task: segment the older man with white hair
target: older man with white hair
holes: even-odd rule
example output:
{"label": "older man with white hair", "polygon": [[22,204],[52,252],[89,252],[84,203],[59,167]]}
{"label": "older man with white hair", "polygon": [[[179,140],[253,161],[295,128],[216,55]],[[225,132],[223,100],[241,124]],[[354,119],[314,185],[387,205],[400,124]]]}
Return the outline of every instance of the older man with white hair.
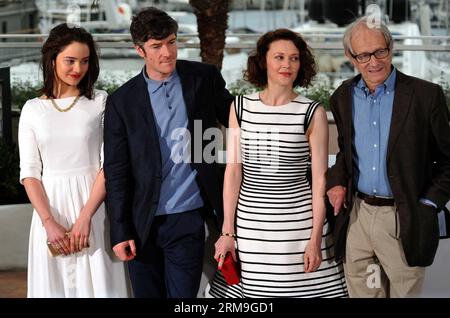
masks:
{"label": "older man with white hair", "polygon": [[336,216],[335,237],[335,255],[337,260],[343,259],[348,289],[351,297],[413,297],[419,295],[424,276],[424,268],[432,263],[439,243],[439,231],[437,213],[450,198],[450,139],[449,114],[442,88],[438,85],[403,74],[392,65],[393,47],[392,35],[384,23],[362,17],[348,27],[344,36],[345,54],[361,74],[344,82],[331,96],[331,108],[337,125],[339,150],[335,164],[327,173],[327,194]]}

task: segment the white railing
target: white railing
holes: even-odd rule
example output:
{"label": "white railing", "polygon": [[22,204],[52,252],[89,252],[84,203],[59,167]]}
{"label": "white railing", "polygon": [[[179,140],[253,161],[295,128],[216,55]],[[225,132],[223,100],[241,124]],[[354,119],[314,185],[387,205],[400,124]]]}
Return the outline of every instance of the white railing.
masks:
{"label": "white railing", "polygon": [[[395,46],[396,50],[405,51],[437,51],[450,52],[450,36],[394,36]],[[0,49],[7,48],[40,48],[44,39],[47,37],[47,34],[0,34],[0,41],[7,38],[8,42],[0,42]],[[336,34],[322,34],[304,34],[304,37],[310,47],[314,49],[323,49],[327,50],[342,49],[342,35]],[[103,34],[92,34],[100,48],[132,48],[132,43],[130,34],[124,33],[101,33]],[[235,41],[226,42],[225,49],[254,49],[256,41],[262,34],[227,34],[227,39],[238,39]],[[198,34],[179,34],[178,39],[178,48],[200,48]],[[409,44],[397,43],[406,40],[422,40],[424,44]],[[26,40],[35,40],[33,41],[10,41],[11,39]],[[443,42],[440,44],[427,43],[437,41]],[[328,41],[324,42],[325,39],[334,41]]]}

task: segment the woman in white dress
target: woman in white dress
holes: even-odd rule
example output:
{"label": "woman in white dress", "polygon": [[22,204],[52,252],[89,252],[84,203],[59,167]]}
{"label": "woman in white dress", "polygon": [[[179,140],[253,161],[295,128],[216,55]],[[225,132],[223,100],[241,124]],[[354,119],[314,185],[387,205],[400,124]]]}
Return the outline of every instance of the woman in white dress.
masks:
{"label": "woman in white dress", "polygon": [[[70,27],[66,24],[61,24],[52,29],[42,48],[43,85],[41,97],[28,100],[22,110],[19,126],[20,179],[34,208],[30,233],[28,261],[28,297],[128,297],[129,289],[124,264],[114,257],[109,246],[109,234],[103,201],[105,197],[104,175],[102,169],[103,115],[107,92],[92,89],[99,75],[99,62],[92,36],[82,28]],[[48,245],[57,253],[51,255]]]}
{"label": "woman in white dress", "polygon": [[[327,170],[328,150],[328,124],[325,110],[316,102],[299,95],[293,88],[298,85],[307,88],[315,74],[315,64],[313,56],[304,40],[298,34],[286,29],[279,29],[265,34],[258,41],[256,50],[248,59],[246,79],[261,89],[258,93],[237,97],[230,111],[229,124],[236,134],[230,134],[227,145],[227,161],[224,185],[224,219],[221,236],[216,243],[215,256],[220,269],[226,254],[230,253],[235,260],[238,253],[241,266],[241,282],[228,287],[219,272],[207,290],[207,296],[216,297],[346,297],[347,293],[342,266],[334,261],[331,231],[325,216],[325,174]],[[311,157],[312,184],[307,179]],[[235,248],[235,238],[237,238],[237,254]]]}

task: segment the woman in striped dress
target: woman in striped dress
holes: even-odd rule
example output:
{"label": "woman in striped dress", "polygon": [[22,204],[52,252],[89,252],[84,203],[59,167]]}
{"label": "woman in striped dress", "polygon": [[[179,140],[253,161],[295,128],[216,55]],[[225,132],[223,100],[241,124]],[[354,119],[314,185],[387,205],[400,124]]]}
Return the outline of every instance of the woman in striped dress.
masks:
{"label": "woman in striped dress", "polygon": [[[328,124],[325,110],[317,103],[297,94],[293,88],[299,85],[307,88],[315,74],[315,61],[304,40],[298,34],[286,29],[279,29],[265,34],[258,41],[256,51],[249,57],[245,79],[263,90],[249,95],[237,97],[230,112],[230,132],[227,145],[227,162],[224,185],[224,221],[221,235],[215,245],[215,256],[220,270],[226,253],[230,253],[241,265],[241,284],[227,286],[219,271],[207,289],[206,294],[211,297],[343,297],[347,295],[342,266],[334,261],[332,236],[325,215],[325,178],[328,156]],[[306,179],[311,160],[312,184]],[[237,251],[235,247],[235,237],[237,241]]]}

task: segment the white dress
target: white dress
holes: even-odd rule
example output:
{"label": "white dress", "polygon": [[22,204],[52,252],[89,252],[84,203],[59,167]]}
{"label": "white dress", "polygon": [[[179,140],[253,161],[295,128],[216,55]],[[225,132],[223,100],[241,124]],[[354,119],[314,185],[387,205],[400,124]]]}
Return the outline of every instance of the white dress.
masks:
{"label": "white dress", "polygon": [[[50,203],[52,214],[56,221],[68,229],[72,227],[88,199],[94,182],[102,165],[103,127],[103,116],[107,93],[96,89],[94,98],[90,100],[83,96],[77,102],[73,108],[67,112],[58,112],[49,101],[37,98],[27,101],[22,110],[19,124],[20,182],[28,176],[41,180]],[[53,257],[48,253],[46,232],[36,211],[33,211],[30,234],[28,260],[28,297],[128,297],[130,289],[124,263],[115,258],[110,246],[108,221],[106,217],[104,204],[102,204],[92,218],[89,242],[90,246],[75,254]],[[73,102],[74,96],[55,100],[59,107],[66,108]]]}

